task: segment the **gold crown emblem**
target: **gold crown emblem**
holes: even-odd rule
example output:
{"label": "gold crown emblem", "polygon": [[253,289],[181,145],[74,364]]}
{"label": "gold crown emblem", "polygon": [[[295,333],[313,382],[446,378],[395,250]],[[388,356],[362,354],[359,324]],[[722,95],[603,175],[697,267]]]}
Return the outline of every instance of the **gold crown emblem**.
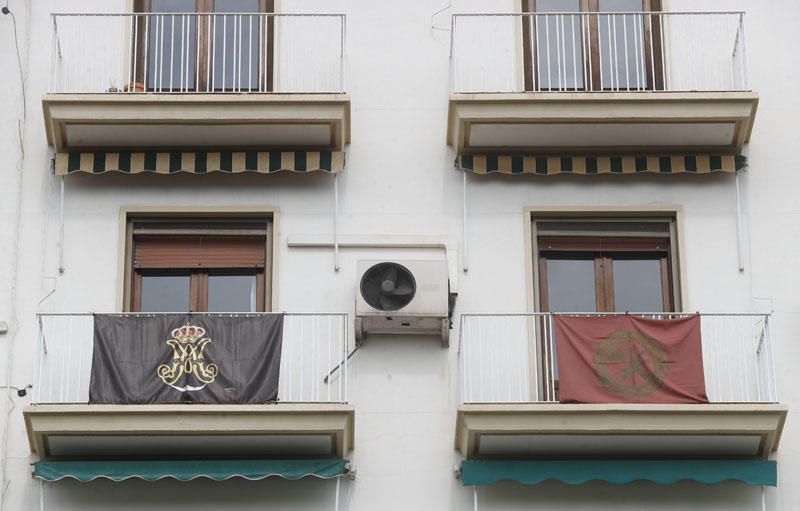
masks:
{"label": "gold crown emblem", "polygon": [[193,344],[206,335],[206,331],[204,328],[187,324],[178,328],[173,329],[171,333],[172,337],[177,340],[182,344]]}

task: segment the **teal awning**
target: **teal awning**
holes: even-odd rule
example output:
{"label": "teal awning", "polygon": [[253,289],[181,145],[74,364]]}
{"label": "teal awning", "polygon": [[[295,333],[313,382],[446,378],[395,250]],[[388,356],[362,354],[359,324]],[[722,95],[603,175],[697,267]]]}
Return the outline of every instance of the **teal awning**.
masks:
{"label": "teal awning", "polygon": [[97,479],[108,479],[114,481],[121,481],[134,478],[152,481],[168,478],[185,481],[201,478],[206,478],[218,481],[234,478],[243,478],[249,480],[260,480],[269,477],[280,477],[288,479],[297,479],[305,477],[334,478],[347,473],[347,461],[343,459],[331,460],[191,460],[169,461],[42,461],[34,463],[34,477],[49,481],[57,481],[68,477],[83,482],[88,482]]}
{"label": "teal awning", "polygon": [[467,486],[492,484],[502,481],[509,480],[531,485],[552,480],[575,485],[597,480],[615,484],[627,484],[637,481],[648,481],[664,485],[672,484],[685,480],[708,484],[716,484],[733,480],[753,485],[777,486],[777,463],[773,461],[749,460],[734,461],[704,460],[635,461],[631,460],[608,461],[602,460],[570,460],[566,461],[463,461],[461,467],[463,484]]}

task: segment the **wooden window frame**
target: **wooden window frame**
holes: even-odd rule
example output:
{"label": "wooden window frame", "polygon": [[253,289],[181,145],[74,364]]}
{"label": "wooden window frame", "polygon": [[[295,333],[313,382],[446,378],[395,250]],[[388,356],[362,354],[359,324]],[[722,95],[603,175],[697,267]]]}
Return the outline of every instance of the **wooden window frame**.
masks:
{"label": "wooden window frame", "polygon": [[[656,17],[652,20],[652,34],[649,26],[643,27],[644,31],[645,69],[652,68],[655,76],[645,72],[647,81],[646,90],[664,90],[662,35],[660,18]],[[534,70],[538,69],[535,49],[536,34],[532,16],[522,16],[522,47],[524,92],[541,91],[545,92],[558,89],[540,89],[538,75]],[[560,90],[566,90],[589,91],[588,83],[592,84],[591,91],[602,91],[599,47],[597,42],[599,37],[598,17],[589,17],[589,24],[590,37],[592,42],[590,55],[592,76],[583,76],[584,86],[576,89],[570,88]],[[578,0],[580,11],[586,13],[599,12],[599,0]],[[641,0],[643,12],[662,12],[662,0]],[[536,13],[536,0],[521,0],[521,9],[523,13]],[[589,66],[581,66],[581,71],[586,72]],[[583,55],[584,62],[588,56]],[[652,40],[652,53],[651,48],[650,40]],[[622,88],[618,90],[628,90]]]}
{"label": "wooden window frame", "polygon": [[[126,224],[125,243],[126,286],[124,304],[125,311],[139,312],[141,303],[142,276],[148,274],[185,275],[190,277],[189,302],[189,312],[206,312],[208,307],[208,276],[229,274],[242,275],[252,274],[256,275],[256,312],[271,311],[273,226],[271,217],[257,216],[225,217],[221,219],[210,217],[149,216],[143,217],[128,216]],[[220,250],[237,251],[246,238],[264,239],[263,259],[256,262],[238,260],[229,265],[214,258],[211,262],[190,265],[183,259],[174,266],[170,265],[168,255],[160,259],[140,263],[135,260],[137,238],[148,238],[149,243],[162,236],[165,241],[196,237],[200,239],[212,237],[223,242],[219,244]],[[172,227],[161,229],[156,228],[143,233],[138,228],[141,224],[176,223],[180,224],[179,228]],[[243,221],[263,223],[263,228],[255,230],[227,227]],[[211,256],[220,251],[215,248],[208,251]],[[226,238],[237,241],[228,244],[224,243]],[[217,225],[208,228],[209,220]]]}
{"label": "wooden window frame", "polygon": [[[548,253],[595,260],[595,298],[597,310],[603,312],[614,311],[613,285],[613,256],[659,255],[661,266],[663,312],[681,311],[678,248],[677,217],[673,214],[659,214],[654,216],[643,214],[625,214],[620,216],[604,214],[539,214],[532,212],[530,219],[533,263],[535,270],[533,277],[533,290],[538,304],[537,311],[549,312],[547,296],[547,273],[546,264]],[[536,333],[531,342],[532,370],[536,374],[541,375],[538,385],[543,389],[548,389],[551,383],[548,378],[549,371],[542,366],[548,359],[550,348],[543,343],[545,325],[538,321],[533,324]],[[661,232],[642,230],[613,229],[613,224],[626,225],[651,222],[667,226]],[[578,224],[586,227],[579,230],[540,230],[539,225],[545,222],[552,223],[565,222]],[[556,394],[550,398],[558,399],[559,383],[557,379],[552,382]],[[593,228],[591,224],[599,224],[603,227]],[[599,276],[604,286],[598,286]],[[537,388],[532,386],[531,393]],[[543,396],[549,395],[545,390]],[[610,257],[603,252],[611,253]]]}
{"label": "wooden window frame", "polygon": [[[259,67],[259,83],[265,83],[267,92],[272,92],[274,88],[275,46],[275,16],[267,16],[265,25],[266,41],[266,70],[259,64],[264,60],[259,53],[258,57]],[[226,91],[207,87],[210,79],[209,70],[206,66],[210,54],[213,50],[206,44],[208,38],[200,34],[197,50],[198,55],[197,59],[200,65],[197,71],[198,79],[193,91],[202,92],[208,90],[212,93]],[[136,71],[135,82],[141,83],[144,90],[149,90],[145,81],[145,67],[147,63],[147,55],[145,55],[145,27],[140,23],[132,44],[136,44],[136,61],[131,64]],[[215,13],[215,2],[225,0],[195,0],[195,13]],[[151,0],[134,0],[133,9],[135,13],[151,13]],[[275,13],[275,0],[259,0],[259,13]],[[197,30],[201,34],[207,34],[210,29],[207,16],[200,16],[197,22]],[[259,52],[264,46],[259,43]],[[259,40],[263,36],[259,33]]]}
{"label": "wooden window frame", "polygon": [[[594,260],[595,268],[595,295],[597,312],[611,312],[615,311],[613,264],[614,260],[623,260],[627,258],[635,258],[658,260],[660,264],[663,311],[658,312],[674,312],[674,289],[670,256],[670,244],[668,238],[622,238],[598,236],[555,237],[541,236],[536,240],[539,245],[539,300],[543,311],[548,311],[547,261],[554,259],[579,259]],[[545,244],[549,247],[546,250],[540,247]],[[648,311],[631,311],[635,312],[650,312]]]}

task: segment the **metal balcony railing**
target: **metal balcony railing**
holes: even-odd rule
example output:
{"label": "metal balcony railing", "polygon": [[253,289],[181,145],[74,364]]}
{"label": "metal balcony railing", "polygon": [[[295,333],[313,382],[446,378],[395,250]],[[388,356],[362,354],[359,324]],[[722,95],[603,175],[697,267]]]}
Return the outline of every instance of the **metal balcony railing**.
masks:
{"label": "metal balcony railing", "polygon": [[[459,345],[460,375],[460,403],[495,403],[558,402],[556,384],[558,377],[553,321],[554,313],[525,313],[521,314],[462,314],[460,321]],[[770,331],[770,314],[738,314],[701,313],[701,336],[706,390],[710,403],[764,403],[777,402],[774,378],[773,359]],[[675,318],[690,315],[677,313],[651,314],[630,313],[651,318]],[[567,314],[578,316],[604,315],[604,313]]]}
{"label": "metal balcony railing", "polygon": [[472,14],[453,14],[451,40],[452,89],[455,93],[505,92],[526,92],[727,91],[748,90],[743,12],[561,12],[557,13]]}
{"label": "metal balcony railing", "polygon": [[[348,318],[347,313],[284,313],[284,318],[278,396],[278,402],[311,403],[346,403],[348,394],[348,366],[342,363],[347,358]],[[93,347],[94,319],[92,313],[43,313],[38,315],[38,327],[32,404],[88,403]],[[207,313],[214,316],[249,317],[260,313]],[[192,313],[199,317],[205,313]]]}
{"label": "metal balcony railing", "polygon": [[340,14],[284,14],[262,13],[251,14],[195,13],[135,13],[131,14],[52,14],[52,53],[49,88],[51,93],[248,93],[343,93],[345,89],[345,16]]}

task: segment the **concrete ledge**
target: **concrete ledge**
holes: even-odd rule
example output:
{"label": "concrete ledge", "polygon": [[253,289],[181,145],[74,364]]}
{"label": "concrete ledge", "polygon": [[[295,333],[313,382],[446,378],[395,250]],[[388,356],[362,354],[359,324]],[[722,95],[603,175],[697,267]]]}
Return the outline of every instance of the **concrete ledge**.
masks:
{"label": "concrete ledge", "polygon": [[350,98],[345,94],[213,94],[104,93],[100,94],[44,94],[42,102],[48,143],[58,152],[80,149],[143,148],[246,147],[322,150],[342,150],[350,141]]}
{"label": "concrete ledge", "polygon": [[[27,406],[23,412],[31,450],[41,459],[63,459],[63,456],[52,455],[49,445],[50,439],[71,437],[92,438],[124,437],[124,442],[147,441],[148,437],[169,437],[182,440],[198,438],[196,455],[202,455],[203,445],[212,438],[217,452],[225,452],[226,439],[233,441],[248,436],[268,441],[270,436],[330,437],[330,456],[344,458],[353,446],[354,432],[354,406],[346,404],[297,404],[281,403],[261,405],[100,405],[78,404],[44,404]],[[73,447],[69,458],[80,458]]]}
{"label": "concrete ledge", "polygon": [[[691,441],[697,457],[748,457],[766,459],[778,446],[788,411],[786,405],[776,404],[642,405],[634,404],[596,405],[567,405],[544,403],[522,404],[469,404],[458,407],[455,446],[466,459],[490,458],[496,455],[488,451],[482,452],[481,437],[502,438],[506,453],[519,445],[518,458],[537,457],[536,445],[547,444],[545,448],[539,448],[539,456],[573,456],[571,443],[580,442],[586,452],[597,452],[599,457],[614,455],[614,445],[622,445],[626,437],[631,441],[617,453],[621,457],[645,457],[680,451]],[[709,452],[703,452],[703,438],[708,440]]]}
{"label": "concrete ledge", "polygon": [[667,152],[671,151],[724,152],[739,152],[750,137],[758,103],[758,95],[752,92],[644,92],[615,93],[589,92],[557,93],[548,92],[451,94],[449,101],[447,142],[459,152],[523,152],[606,151]]}

